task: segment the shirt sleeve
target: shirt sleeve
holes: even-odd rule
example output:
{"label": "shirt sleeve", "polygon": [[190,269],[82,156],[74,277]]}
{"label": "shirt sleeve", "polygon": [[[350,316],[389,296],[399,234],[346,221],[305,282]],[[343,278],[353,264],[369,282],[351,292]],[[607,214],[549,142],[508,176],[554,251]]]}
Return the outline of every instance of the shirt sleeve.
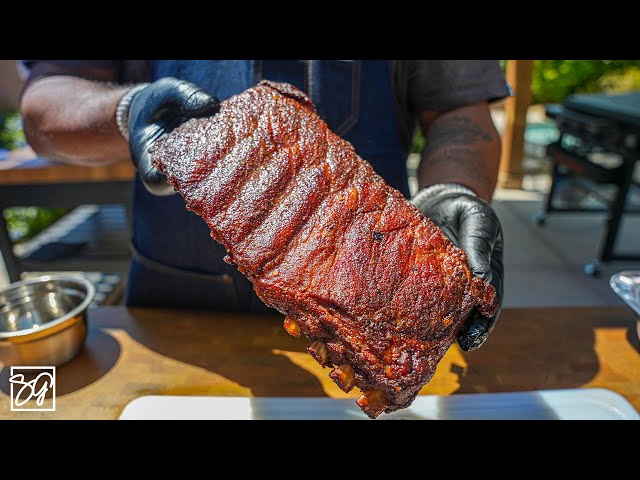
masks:
{"label": "shirt sleeve", "polygon": [[152,74],[151,61],[147,60],[51,60],[21,60],[20,62],[27,76],[27,84],[36,79],[42,77],[61,74],[70,75],[75,75],[93,80],[115,82],[123,84],[132,84],[151,81]]}
{"label": "shirt sleeve", "polygon": [[21,60],[22,64],[30,71],[34,65],[39,62],[69,67],[113,69],[118,69],[120,65],[120,60]]}
{"label": "shirt sleeve", "polygon": [[425,111],[445,111],[484,101],[492,102],[512,95],[511,89],[506,81],[498,60],[424,60],[413,61],[409,69],[409,79],[408,90],[410,106],[416,114]]}
{"label": "shirt sleeve", "polygon": [[92,80],[105,81],[117,81],[121,76],[121,64],[119,60],[48,60],[21,60],[23,74],[26,74],[26,79],[23,90],[35,80],[45,77],[57,75],[73,75]]}

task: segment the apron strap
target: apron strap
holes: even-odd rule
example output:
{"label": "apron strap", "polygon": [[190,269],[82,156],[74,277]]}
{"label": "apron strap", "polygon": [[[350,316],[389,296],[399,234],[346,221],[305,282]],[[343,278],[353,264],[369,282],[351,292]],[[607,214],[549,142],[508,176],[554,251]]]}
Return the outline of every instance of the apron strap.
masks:
{"label": "apron strap", "polygon": [[133,243],[129,243],[132,259],[149,270],[171,275],[211,281],[216,281],[225,284],[232,285],[234,282],[231,276],[225,273],[210,273],[194,271],[175,267],[160,263],[141,254],[135,247]]}

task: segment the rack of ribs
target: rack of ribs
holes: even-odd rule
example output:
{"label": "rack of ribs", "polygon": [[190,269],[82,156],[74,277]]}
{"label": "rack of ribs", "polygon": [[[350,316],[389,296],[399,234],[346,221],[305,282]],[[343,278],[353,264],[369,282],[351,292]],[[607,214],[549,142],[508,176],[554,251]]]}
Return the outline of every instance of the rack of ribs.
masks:
{"label": "rack of ribs", "polygon": [[352,145],[334,134],[317,114],[307,95],[288,84],[265,81],[221,103],[220,111],[210,118],[191,119],[154,144],[151,151],[154,163],[185,200],[187,208],[202,217],[210,227],[212,238],[224,245],[228,253],[224,260],[235,265],[251,282],[261,301],[285,314],[284,326],[288,334],[310,338],[309,352],[322,366],[333,366],[330,376],[346,393],[356,386],[363,391],[357,403],[370,418],[408,406],[435,372],[436,366],[453,342],[465,319],[474,312],[490,317],[496,309],[494,288],[471,273],[464,252],[453,244],[422,213],[382,179],[369,164],[357,155]]}

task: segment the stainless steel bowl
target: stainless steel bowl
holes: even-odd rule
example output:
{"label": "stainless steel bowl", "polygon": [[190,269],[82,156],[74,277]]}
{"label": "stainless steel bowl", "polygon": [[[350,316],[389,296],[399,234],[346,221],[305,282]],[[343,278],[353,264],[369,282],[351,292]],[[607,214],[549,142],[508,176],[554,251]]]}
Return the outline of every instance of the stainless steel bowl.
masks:
{"label": "stainless steel bowl", "polygon": [[73,359],[82,350],[87,330],[86,311],[95,295],[95,288],[90,282],[82,278],[60,275],[47,275],[12,284],[0,294],[0,360],[4,365],[35,366],[59,366]]}
{"label": "stainless steel bowl", "polygon": [[640,317],[640,270],[629,270],[614,274],[610,279],[610,286],[635,312]]}
{"label": "stainless steel bowl", "polygon": [[640,339],[640,270],[629,270],[614,274],[610,279],[610,287],[633,309],[637,316],[636,327],[636,332],[639,339]]}

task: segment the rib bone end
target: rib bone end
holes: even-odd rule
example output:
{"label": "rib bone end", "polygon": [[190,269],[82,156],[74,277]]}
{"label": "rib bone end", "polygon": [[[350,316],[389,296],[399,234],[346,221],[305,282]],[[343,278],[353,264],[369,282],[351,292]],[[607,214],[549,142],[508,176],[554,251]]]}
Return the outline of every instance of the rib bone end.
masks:
{"label": "rib bone end", "polygon": [[320,365],[325,366],[328,364],[329,356],[326,346],[320,341],[316,340],[307,349],[310,355],[313,356]]}
{"label": "rib bone end", "polygon": [[295,337],[300,337],[301,331],[300,325],[293,319],[292,318],[287,316],[284,320],[284,329],[291,335]]}
{"label": "rib bone end", "polygon": [[355,373],[353,368],[349,364],[345,363],[334,369],[330,374],[330,378],[338,385],[340,389],[347,393],[353,388],[355,380]]}
{"label": "rib bone end", "polygon": [[388,403],[388,402],[384,394],[378,390],[365,390],[360,398],[356,402],[360,407],[370,418],[374,419],[383,412]]}

